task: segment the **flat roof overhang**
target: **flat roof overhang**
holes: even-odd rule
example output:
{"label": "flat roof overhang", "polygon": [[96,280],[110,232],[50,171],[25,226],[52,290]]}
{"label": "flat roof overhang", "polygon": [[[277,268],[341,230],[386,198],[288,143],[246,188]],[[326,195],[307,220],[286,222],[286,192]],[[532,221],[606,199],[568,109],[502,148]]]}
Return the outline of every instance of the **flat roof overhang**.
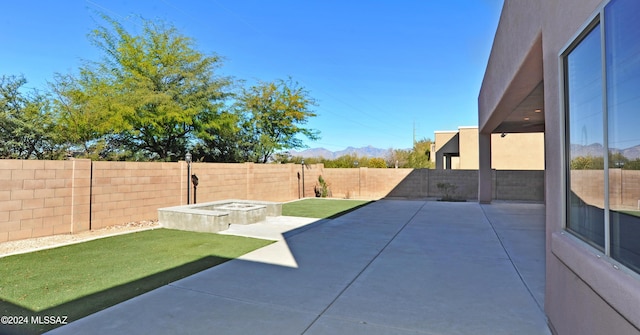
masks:
{"label": "flat roof overhang", "polygon": [[544,132],[545,128],[544,107],[544,87],[543,82],[540,82],[536,88],[519,103],[497,126],[491,133],[521,133]]}
{"label": "flat roof overhang", "polygon": [[489,83],[483,83],[479,100],[479,133],[521,133],[544,132],[545,128],[544,109],[543,57],[542,50],[542,37],[540,33],[536,38],[518,67],[516,72],[506,86],[503,93],[496,99],[495,106],[491,106],[490,96],[496,96],[495,92],[489,92],[495,88]]}

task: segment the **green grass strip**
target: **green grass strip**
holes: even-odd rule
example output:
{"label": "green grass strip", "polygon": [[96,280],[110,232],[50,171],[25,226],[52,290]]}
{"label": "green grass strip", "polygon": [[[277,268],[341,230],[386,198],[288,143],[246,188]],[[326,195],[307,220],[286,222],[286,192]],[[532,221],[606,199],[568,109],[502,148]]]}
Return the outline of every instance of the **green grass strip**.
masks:
{"label": "green grass strip", "polygon": [[[67,246],[19,255],[0,258],[0,315],[66,315],[72,321],[174,281],[219,264],[271,243],[270,241],[235,236],[190,232],[166,229],[158,229],[105,238]],[[33,330],[35,334],[49,328]]]}
{"label": "green grass strip", "polygon": [[640,217],[640,211],[632,210],[613,210],[613,211],[629,215],[631,216]]}
{"label": "green grass strip", "polygon": [[283,204],[282,215],[289,216],[316,218],[335,218],[357,209],[371,203],[371,201],[332,199],[304,199],[299,201],[291,202]]}

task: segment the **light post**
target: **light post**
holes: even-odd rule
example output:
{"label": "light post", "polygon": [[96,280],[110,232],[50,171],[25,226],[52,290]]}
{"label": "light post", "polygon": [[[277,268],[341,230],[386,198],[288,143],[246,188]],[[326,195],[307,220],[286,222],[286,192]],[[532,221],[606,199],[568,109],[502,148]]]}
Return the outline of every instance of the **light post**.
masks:
{"label": "light post", "polygon": [[[361,187],[360,184],[360,169],[357,170],[358,174],[358,198],[360,198]],[[359,163],[356,160],[354,163],[354,167],[357,168],[358,168]]]}
{"label": "light post", "polygon": [[191,182],[191,168],[192,154],[188,152],[187,152],[185,156],[185,160],[187,164],[187,203],[189,206],[190,202],[190,187],[189,183]]}
{"label": "light post", "polygon": [[305,180],[304,175],[305,165],[304,160],[303,158],[301,162],[302,168],[302,196],[304,199],[305,195]]}
{"label": "light post", "polygon": [[301,191],[300,186],[301,186],[300,182],[301,180],[301,176],[300,172],[297,172],[298,189],[298,196],[300,200],[301,196]]}

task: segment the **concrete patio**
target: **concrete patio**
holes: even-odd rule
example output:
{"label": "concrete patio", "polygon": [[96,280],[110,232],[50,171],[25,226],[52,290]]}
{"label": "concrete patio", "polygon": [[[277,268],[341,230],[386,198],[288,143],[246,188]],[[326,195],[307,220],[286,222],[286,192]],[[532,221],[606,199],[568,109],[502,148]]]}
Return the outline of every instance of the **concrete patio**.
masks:
{"label": "concrete patio", "polygon": [[381,200],[333,220],[314,220],[282,217],[273,222],[230,229],[227,233],[277,239],[276,243],[231,261],[160,288],[52,331],[48,334],[421,334],[550,334],[542,308],[544,296],[544,205],[531,203],[498,203],[490,204],[397,200]]}

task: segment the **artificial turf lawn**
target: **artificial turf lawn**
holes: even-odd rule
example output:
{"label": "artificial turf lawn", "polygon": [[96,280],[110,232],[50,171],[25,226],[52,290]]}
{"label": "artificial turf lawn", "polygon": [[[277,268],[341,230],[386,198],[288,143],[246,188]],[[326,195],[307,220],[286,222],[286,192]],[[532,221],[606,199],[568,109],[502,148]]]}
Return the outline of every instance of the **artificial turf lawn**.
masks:
{"label": "artificial turf lawn", "polygon": [[0,315],[65,315],[69,317],[69,322],[192,274],[224,262],[271,243],[271,241],[235,236],[162,229],[152,230],[110,237],[72,245],[25,254],[0,258]]}
{"label": "artificial turf lawn", "polygon": [[369,204],[372,201],[332,199],[303,199],[305,200],[296,201],[283,204],[282,215],[291,216],[317,218],[334,218]]}
{"label": "artificial turf lawn", "polygon": [[630,210],[617,210],[614,212],[617,212],[629,215],[631,216],[640,217],[640,211]]}

